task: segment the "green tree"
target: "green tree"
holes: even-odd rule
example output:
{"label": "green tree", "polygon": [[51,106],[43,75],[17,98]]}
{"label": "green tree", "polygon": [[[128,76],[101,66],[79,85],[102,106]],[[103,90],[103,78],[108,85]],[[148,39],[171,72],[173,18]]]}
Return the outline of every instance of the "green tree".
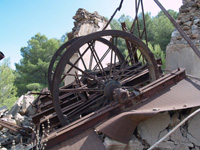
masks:
{"label": "green tree", "polygon": [[42,34],[38,33],[28,41],[28,46],[26,47],[22,47],[21,50],[21,54],[23,58],[21,59],[19,64],[15,64],[16,68],[16,81],[15,83],[18,90],[18,94],[19,96],[25,93],[29,90],[33,90],[33,87],[35,91],[35,89],[40,90],[45,87],[47,87],[47,79],[48,73],[47,73],[50,61],[53,55],[60,46],[61,45],[61,41],[56,39],[49,39],[44,35],[40,35]]}
{"label": "green tree", "polygon": [[[163,52],[164,51],[165,53],[166,47],[170,41],[171,37],[171,36],[172,31],[173,33],[174,27],[170,21],[162,11],[160,12],[159,12],[157,16],[153,18],[153,23],[151,27],[150,28],[152,29],[153,35],[153,44],[159,44]],[[176,19],[178,15],[178,13],[172,10],[168,10],[169,14]]]}
{"label": "green tree", "polygon": [[162,69],[165,69],[166,59],[165,53],[161,50],[161,48],[159,44],[152,45],[151,43],[148,43],[148,47],[152,52],[154,55],[155,59],[157,59],[161,58],[162,62],[163,66],[162,64]]}
{"label": "green tree", "polygon": [[5,105],[9,108],[11,108],[15,102],[17,98],[16,95],[16,87],[14,86],[15,76],[12,69],[10,67],[10,63],[9,59],[4,59],[4,60],[0,62],[0,107]]}

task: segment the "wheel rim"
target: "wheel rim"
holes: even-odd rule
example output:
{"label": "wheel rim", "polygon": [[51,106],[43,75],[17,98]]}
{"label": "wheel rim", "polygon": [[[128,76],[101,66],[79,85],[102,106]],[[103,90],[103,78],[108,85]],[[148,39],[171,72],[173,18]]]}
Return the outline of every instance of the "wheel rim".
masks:
{"label": "wheel rim", "polygon": [[[105,94],[111,92],[116,88],[121,87],[127,84],[127,80],[132,76],[131,74],[127,75],[127,73],[124,68],[132,68],[136,66],[141,69],[135,70],[134,74],[144,69],[148,66],[149,74],[151,81],[157,80],[158,76],[157,66],[155,61],[153,55],[146,45],[140,40],[134,36],[128,33],[122,31],[114,30],[107,30],[98,32],[85,36],[73,43],[70,47],[67,52],[64,53],[57,66],[55,70],[55,74],[53,77],[53,88],[52,92],[54,107],[57,113],[57,115],[62,125],[65,125],[75,120],[79,119],[79,116],[83,114],[84,111],[87,114],[97,110],[103,107],[111,102],[113,98],[110,98],[110,94]],[[131,59],[133,58],[133,54],[129,54],[126,59],[122,58],[122,55],[117,46],[117,38],[121,38],[130,44],[134,45],[136,48],[135,53],[138,48],[142,55],[145,59],[146,63],[137,63]],[[101,61],[102,56],[98,56],[97,50],[94,45],[98,41],[103,43],[111,49],[110,56],[110,66],[105,67]],[[72,97],[78,96],[77,101],[73,101],[73,104],[78,104],[69,110],[64,113],[60,105],[61,99],[59,95],[65,93],[74,95]],[[63,72],[66,67],[68,64],[68,72],[67,76],[73,76],[75,81],[66,88],[60,88],[61,84],[61,79],[63,79]],[[83,56],[87,53],[86,49],[90,49],[92,57],[93,55],[93,61],[91,61],[91,56],[88,66],[82,62],[84,69],[80,69],[77,64],[83,60]],[[112,37],[113,44],[110,44],[111,42],[100,41],[101,37]],[[79,57],[78,61],[71,62],[73,56],[79,52]],[[88,46],[81,53],[79,49],[86,44],[87,42]],[[70,67],[76,70],[71,75],[71,71]],[[96,61],[96,65],[94,64],[90,64]],[[91,111],[86,112],[87,109]],[[64,76],[66,77],[66,73]],[[118,60],[119,62],[115,61]],[[117,59],[114,58],[117,57]]]}

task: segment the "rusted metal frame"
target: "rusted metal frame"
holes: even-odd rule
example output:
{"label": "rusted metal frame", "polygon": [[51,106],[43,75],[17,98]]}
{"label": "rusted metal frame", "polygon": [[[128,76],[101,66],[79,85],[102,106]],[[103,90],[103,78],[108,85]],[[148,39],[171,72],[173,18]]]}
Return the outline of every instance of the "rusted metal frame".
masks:
{"label": "rusted metal frame", "polygon": [[[87,69],[86,64],[85,63],[82,57],[81,56],[81,60],[85,69],[86,71]],[[78,53],[80,57],[81,55],[80,50],[78,50]]]}
{"label": "rusted metal frame", "polygon": [[[76,136],[77,135],[90,128],[92,128],[99,123],[115,115],[120,113],[121,111],[120,105],[119,104],[115,104],[115,105],[107,107],[102,110],[99,111],[95,113],[90,114],[80,119],[75,122],[74,122],[68,126],[66,126],[58,130],[47,137],[48,138],[47,147],[46,147],[47,149],[61,142]],[[46,140],[45,138],[44,141]]]}
{"label": "rusted metal frame", "polygon": [[[128,41],[126,40],[125,39],[126,45],[126,46],[130,55],[130,61],[133,65],[134,64],[133,55],[134,57],[133,53],[132,49],[131,51],[132,47]],[[125,23],[126,22],[122,23],[121,22],[122,29],[123,31],[128,32],[128,30]],[[131,58],[131,56],[132,56],[132,57]]]}
{"label": "rusted metal frame", "polygon": [[99,89],[93,88],[77,88],[75,89],[60,89],[61,92],[101,92],[104,91]]}
{"label": "rusted metal frame", "polygon": [[[166,75],[142,88],[139,89],[139,90],[141,94],[136,97],[133,96],[132,99],[130,96],[130,100],[135,104],[139,103],[144,102],[149,98],[154,95],[157,94],[163,90],[171,86],[172,86],[186,77],[184,69],[178,69],[170,74]],[[129,108],[132,109],[134,108]],[[134,105],[133,107],[135,107]]]}
{"label": "rusted metal frame", "polygon": [[[89,46],[79,57],[75,62],[74,64],[75,66],[78,62],[85,54],[89,49]],[[64,80],[64,79],[73,68],[72,66],[64,75],[61,80],[61,81]]]}
{"label": "rusted metal frame", "polygon": [[92,54],[95,60],[99,67],[99,69],[102,74],[105,78],[107,81],[108,79],[107,74],[106,74],[102,64],[101,63],[101,62],[95,50],[93,43],[94,43],[93,41],[91,45],[90,43],[89,46],[91,51],[91,55]]}
{"label": "rusted metal frame", "polygon": [[74,63],[68,62],[68,65],[72,66],[73,69],[73,67],[81,72],[87,76],[94,80],[98,83],[102,85],[105,85],[103,83],[95,78],[84,71],[73,64]]}
{"label": "rusted metal frame", "polygon": [[137,105],[146,101],[151,97],[155,95],[160,93],[163,90],[174,85],[175,84],[185,78],[185,71],[184,69],[180,69],[175,71],[171,74],[166,75],[155,81],[142,88],[139,89],[140,94],[138,96],[132,95],[130,95],[129,100],[124,104],[125,108],[124,111],[129,111],[135,109],[136,109]]}
{"label": "rusted metal frame", "polygon": [[[73,109],[79,110],[79,108],[81,109],[86,103],[85,103],[82,101],[78,102],[75,103],[77,104],[68,105],[70,106],[64,107],[62,109],[63,114],[64,113],[68,112],[68,111]],[[36,119],[40,119],[40,122],[41,123],[42,123],[48,120],[49,119],[52,125],[52,123],[54,123],[58,122],[57,115],[55,112],[51,114],[50,114],[49,118],[48,116],[41,118],[41,120],[39,117]],[[90,101],[87,102],[93,101],[93,99],[95,99],[100,96],[98,95],[100,94],[96,94],[96,97],[90,98]],[[97,101],[99,100],[96,100],[96,102]],[[82,105],[83,103],[84,105]],[[80,107],[78,108],[76,107]],[[76,110],[72,110],[74,111]],[[40,117],[42,117],[41,115]]]}
{"label": "rusted metal frame", "polygon": [[[135,70],[134,70],[133,74],[128,76],[128,75],[120,81],[121,84],[125,84],[123,83],[128,80],[128,81],[132,81],[130,80],[134,79],[134,77],[139,75],[139,77],[142,73],[143,75],[143,71],[144,72],[148,73],[149,72],[148,69],[144,69],[148,66],[142,66],[142,67]],[[141,74],[140,75],[140,73],[141,73]]]}
{"label": "rusted metal frame", "polygon": [[[101,58],[100,61],[102,62],[107,55],[110,51],[111,49],[109,47],[108,49]],[[96,70],[98,66],[96,64],[93,69],[94,70]]]}
{"label": "rusted metal frame", "polygon": [[[121,67],[120,70],[119,69],[118,74],[116,74],[116,80],[119,81],[120,81],[126,72],[127,71],[128,71],[133,68],[134,69],[135,69],[141,65],[141,63],[137,63],[135,64],[134,64],[131,66],[126,65],[128,66],[122,66],[125,68],[122,69]],[[118,75],[119,75],[119,76],[118,77]]]}
{"label": "rusted metal frame", "polygon": [[177,22],[176,24],[176,22],[167,11],[158,0],[154,0],[155,2],[160,8],[169,19],[172,23],[182,36],[187,42],[191,47],[199,58],[200,58],[200,52],[198,48],[196,46],[187,35],[183,30],[178,24]]}
{"label": "rusted metal frame", "polygon": [[141,95],[137,96],[131,95],[128,101],[122,105],[116,103],[112,105],[107,106],[99,110],[95,113],[92,113],[60,129],[59,129],[51,134],[47,137],[48,139],[47,148],[51,147],[55,144],[57,144],[63,141],[71,138],[74,137],[82,132],[87,129],[93,127],[101,122],[106,120],[112,116],[116,115],[123,111],[128,110],[133,106],[149,97],[154,95],[164,89],[168,87],[173,85],[185,77],[184,74],[184,70],[180,70],[172,74],[160,78],[159,82],[157,81],[153,82],[151,85],[144,88],[139,91],[141,91]]}
{"label": "rusted metal frame", "polygon": [[[130,57],[130,62],[133,64],[138,62],[138,57],[136,51],[137,53],[137,47],[135,46],[131,43],[131,45],[126,39],[126,44],[129,54],[131,54]],[[124,31],[128,32],[125,22],[123,23],[121,23],[123,31]]]}
{"label": "rusted metal frame", "polygon": [[122,80],[129,77],[130,76],[134,76],[134,74],[139,72],[140,71],[141,71],[148,66],[142,66],[141,63],[136,63],[138,64],[130,68],[128,68],[125,70],[123,75],[120,80]]}
{"label": "rusted metal frame", "polygon": [[138,8],[137,10],[136,8],[136,12],[134,13],[136,13],[135,18],[131,27],[130,32],[131,33],[133,34],[133,31],[135,24],[138,13],[139,7],[140,3],[140,0],[139,0],[138,5],[137,2],[137,0],[135,1],[136,3],[135,5],[137,6],[134,7]]}
{"label": "rusted metal frame", "polygon": [[26,136],[30,134],[27,133],[32,131],[32,130],[28,128],[22,127],[19,126],[10,122],[0,119],[0,125],[6,128],[8,128],[8,129],[18,133],[19,132],[21,134]]}
{"label": "rusted metal frame", "polygon": [[[36,118],[39,119],[39,124],[47,124],[47,120],[49,120],[51,125],[51,126],[55,124],[59,124],[58,123],[60,124],[59,120],[58,120],[56,112],[52,112],[54,113],[49,114],[46,116],[39,116],[42,118]],[[85,103],[81,101],[80,101],[78,102],[77,102],[66,107],[62,108],[62,112],[65,113],[66,113],[74,109],[75,109],[81,105]],[[38,120],[34,120],[37,121],[38,123]]]}
{"label": "rusted metal frame", "polygon": [[[32,116],[32,119],[34,123],[38,123],[40,118],[42,118],[42,116],[45,116],[50,114],[54,112],[54,109],[53,104],[51,100],[50,99],[48,103],[49,107],[45,106],[39,106],[41,110],[41,111],[37,113],[38,114]],[[64,94],[61,96],[58,97],[61,99],[65,99],[64,101],[60,101],[60,105],[62,109],[63,108],[66,106],[71,104],[72,103],[73,103],[75,97],[71,98],[69,97],[72,96],[75,94],[72,92],[70,93]],[[68,97],[69,98],[71,99],[69,101]]]}
{"label": "rusted metal frame", "polygon": [[105,26],[102,30],[105,30],[108,26],[114,17],[118,10],[119,12],[121,8],[123,3],[123,0],[121,0],[119,7],[115,10],[113,14]]}
{"label": "rusted metal frame", "polygon": [[143,36],[143,33],[145,33],[145,37],[146,43],[148,46],[148,41],[146,28],[146,24],[144,12],[143,1],[144,0],[141,0],[141,5],[143,18],[143,23],[144,27],[142,35],[142,37],[139,38],[142,38]]}
{"label": "rusted metal frame", "polygon": [[[110,74],[109,72],[109,78],[111,78],[112,74],[112,66],[113,54],[113,50],[111,50],[111,54],[110,65],[110,72],[109,70]],[[114,38],[110,39],[112,40],[112,43],[114,43]]]}
{"label": "rusted metal frame", "polygon": [[81,106],[78,107],[80,108],[77,108],[67,114],[67,116],[71,117],[77,113],[89,107],[93,104],[97,102],[101,99],[102,99],[103,96],[104,98],[103,94],[102,96],[97,98],[98,99],[88,101],[86,102]]}

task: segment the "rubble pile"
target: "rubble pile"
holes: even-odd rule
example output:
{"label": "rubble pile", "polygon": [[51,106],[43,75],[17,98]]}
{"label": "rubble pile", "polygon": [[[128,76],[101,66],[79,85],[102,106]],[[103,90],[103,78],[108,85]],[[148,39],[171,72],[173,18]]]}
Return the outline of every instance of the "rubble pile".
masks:
{"label": "rubble pile", "polygon": [[[194,111],[197,110],[194,108],[192,109],[180,110],[161,113],[159,113],[152,118],[145,121],[139,124],[133,135],[131,140],[128,144],[124,144],[113,140],[107,137],[104,140],[104,144],[108,150],[143,150],[147,149],[155,143],[164,136],[183,120],[185,118]],[[167,138],[156,147],[157,150],[200,150],[200,132],[199,128],[200,122],[200,113],[189,120],[188,121],[174,132]]]}
{"label": "rubble pile", "polygon": [[[185,32],[188,36],[189,37],[191,38],[194,43],[195,44],[199,45],[200,35],[199,37],[200,29],[200,1],[198,0],[183,0],[183,4],[180,8],[179,11],[179,15],[177,21],[177,22]],[[171,40],[170,44],[187,44],[187,43],[183,38],[178,31],[178,30],[175,29],[172,34]]]}
{"label": "rubble pile", "polygon": [[[15,150],[30,149],[30,145],[32,136],[33,126],[32,122],[31,115],[35,113],[35,109],[31,104],[35,99],[33,95],[22,95],[16,102],[10,110],[5,106],[1,107],[0,110],[0,150],[15,149]],[[8,125],[7,128],[4,126]]]}
{"label": "rubble pile", "polygon": [[107,22],[107,21],[104,17],[99,15],[98,12],[91,13],[85,10],[86,9],[79,8],[74,17],[72,18],[75,20],[74,25],[74,27],[71,32],[67,34],[69,40],[75,37],[77,37],[88,34],[93,32],[102,30],[102,29],[105,25]]}

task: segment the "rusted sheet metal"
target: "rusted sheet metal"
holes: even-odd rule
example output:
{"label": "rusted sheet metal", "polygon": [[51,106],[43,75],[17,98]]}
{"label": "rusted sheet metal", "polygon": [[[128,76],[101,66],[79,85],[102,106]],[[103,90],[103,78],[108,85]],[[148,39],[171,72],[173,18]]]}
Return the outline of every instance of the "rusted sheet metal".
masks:
{"label": "rusted sheet metal", "polygon": [[101,140],[96,133],[96,132],[93,131],[93,129],[89,129],[73,138],[70,139],[66,141],[59,143],[58,143],[54,146],[48,149],[49,150],[106,150],[105,146],[103,145]]}
{"label": "rusted sheet metal", "polygon": [[4,58],[5,57],[3,53],[0,51],[0,60]]}
{"label": "rusted sheet metal", "polygon": [[167,88],[148,99],[145,100],[138,104],[131,107],[132,111],[123,113],[111,119],[97,127],[97,130],[103,133],[111,138],[124,143],[128,143],[135,128],[138,124],[146,119],[148,119],[154,115],[155,114],[160,112],[167,111],[182,109],[191,108],[195,107],[200,106],[200,99],[199,101],[200,93],[200,83],[195,81],[188,78],[185,78],[176,84],[172,86]]}
{"label": "rusted sheet metal", "polygon": [[[78,120],[51,133],[44,141],[48,139],[47,145],[49,148],[55,145],[55,144],[63,142],[75,137],[82,132],[91,128],[95,128],[98,124],[109,119],[114,116],[120,114],[121,112],[133,110],[131,106],[138,104],[139,104],[140,101],[143,101],[152,96],[158,92],[159,92],[158,87],[161,91],[162,90],[166,88],[175,84],[185,77],[185,71],[182,69],[180,69],[175,71],[171,74],[164,76],[158,81],[157,80],[141,89],[141,93],[138,97],[133,95],[131,96],[121,103],[115,102],[110,105],[108,105],[105,107]],[[129,112],[123,117],[124,113],[123,115],[114,120],[115,128],[113,127],[106,129],[108,131],[112,131],[111,134],[113,134],[113,137],[116,137],[116,131],[120,129],[121,128],[116,129],[117,125],[124,126],[119,133],[126,133],[125,136],[119,135],[119,140],[123,138],[122,142],[128,141],[129,137],[130,139],[131,134],[138,123],[150,117],[153,112],[147,115],[147,116],[140,112],[138,114],[133,112],[130,113]],[[134,113],[135,114],[131,117],[132,113]],[[108,127],[112,126],[113,125],[109,125]],[[135,116],[137,117],[135,119],[134,116]],[[118,122],[118,121],[122,123],[118,123]],[[128,125],[128,127],[125,126]],[[115,130],[110,130],[113,129]]]}
{"label": "rusted sheet metal", "polygon": [[186,79],[182,80],[175,85],[164,90],[159,93],[160,94],[155,95],[143,103],[133,107],[135,108],[133,109],[137,109],[137,111],[143,111],[152,112],[152,111],[157,109],[159,111],[166,111],[182,109],[196,107],[196,106],[200,106],[200,98],[199,100],[200,94],[200,84],[195,83],[194,81],[188,78],[184,78]]}
{"label": "rusted sheet metal", "polygon": [[128,143],[130,140],[132,136],[135,129],[139,123],[150,118],[151,117],[156,113],[154,112],[148,113],[129,111],[131,112],[128,112],[122,113],[107,121],[101,125],[96,128],[98,130],[96,131],[102,132],[107,136],[115,140],[119,141],[123,143]]}

